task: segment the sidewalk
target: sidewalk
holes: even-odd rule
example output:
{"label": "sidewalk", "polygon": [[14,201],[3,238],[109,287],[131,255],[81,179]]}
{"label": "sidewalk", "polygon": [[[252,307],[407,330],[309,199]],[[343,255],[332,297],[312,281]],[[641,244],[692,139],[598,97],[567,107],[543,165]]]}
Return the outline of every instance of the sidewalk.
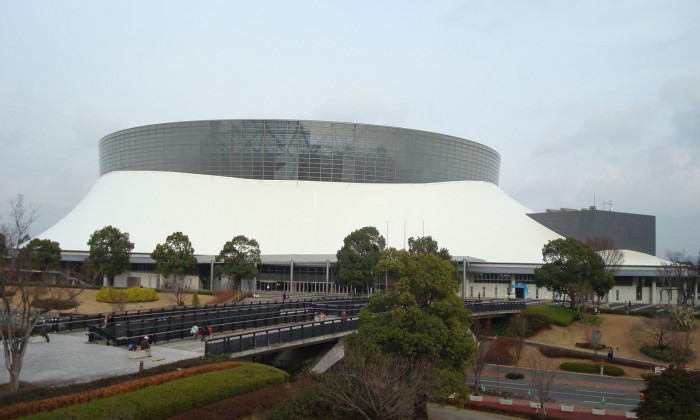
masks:
{"label": "sidewalk", "polygon": [[[204,352],[203,343],[198,342],[197,349],[190,343],[193,348],[186,350],[173,348],[165,345],[152,345],[152,358],[129,359],[129,351],[122,347],[109,346],[102,344],[89,344],[84,331],[77,331],[72,333],[50,334],[50,343],[45,342],[42,337],[32,337],[24,358],[20,377],[21,381],[41,386],[59,386],[77,383],[88,382],[102,378],[138,372],[141,361],[145,369],[158,365],[201,356]],[[9,373],[5,367],[0,372],[0,383],[9,383]]]}
{"label": "sidewalk", "polygon": [[[559,419],[592,420],[608,419],[613,420],[617,420],[626,419],[626,412],[621,410],[605,409],[605,415],[592,414],[593,407],[585,406],[574,406],[574,412],[562,411],[562,403],[545,403],[545,407],[548,418]],[[505,405],[500,403],[500,397],[488,395],[482,395],[482,402],[472,401],[465,402],[465,410],[479,410],[479,408],[507,410],[516,413],[537,413],[543,411],[529,406],[530,401],[522,399],[512,399],[512,405]],[[456,417],[450,416],[447,412],[445,417],[438,415],[431,415],[430,418],[437,420],[445,420]],[[460,418],[470,418],[469,416],[459,417]]]}

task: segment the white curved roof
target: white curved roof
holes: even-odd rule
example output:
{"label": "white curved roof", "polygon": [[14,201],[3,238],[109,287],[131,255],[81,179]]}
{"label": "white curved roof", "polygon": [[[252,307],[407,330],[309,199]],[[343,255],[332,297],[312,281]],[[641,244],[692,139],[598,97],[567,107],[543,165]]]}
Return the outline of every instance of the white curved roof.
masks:
{"label": "white curved roof", "polygon": [[110,224],[129,234],[137,252],[149,253],[171,233],[181,231],[189,236],[197,255],[217,255],[226,241],[239,234],[257,239],[263,255],[288,255],[301,254],[334,255],[350,232],[365,226],[375,226],[391,246],[402,248],[408,237],[430,235],[455,256],[466,256],[493,262],[542,263],[541,249],[546,242],[561,237],[527,216],[531,211],[508,196],[491,182],[465,181],[424,184],[369,184],[298,181],[268,181],[168,172],[125,171],[108,173],[99,178],[92,190],[65,218],[38,237],[58,241],[64,250],[88,250],[87,241],[94,231]]}
{"label": "white curved roof", "polygon": [[622,250],[624,259],[623,264],[625,266],[643,266],[660,267],[670,262],[652,255],[630,250]]}

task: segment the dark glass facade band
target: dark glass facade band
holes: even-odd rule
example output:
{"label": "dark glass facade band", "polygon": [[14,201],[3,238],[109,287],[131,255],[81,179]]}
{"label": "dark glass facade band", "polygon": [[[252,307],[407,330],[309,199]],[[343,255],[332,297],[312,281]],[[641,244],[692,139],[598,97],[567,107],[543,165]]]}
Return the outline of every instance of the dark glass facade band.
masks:
{"label": "dark glass facade band", "polygon": [[99,141],[100,175],[113,171],[140,170],[180,172],[265,180],[299,180],[358,183],[424,183],[469,180],[487,181],[498,185],[500,166],[500,156],[495,150],[470,140],[423,131],[372,125],[318,121],[280,120],[215,120],[170,123],[145,126],[119,131],[104,137]]}

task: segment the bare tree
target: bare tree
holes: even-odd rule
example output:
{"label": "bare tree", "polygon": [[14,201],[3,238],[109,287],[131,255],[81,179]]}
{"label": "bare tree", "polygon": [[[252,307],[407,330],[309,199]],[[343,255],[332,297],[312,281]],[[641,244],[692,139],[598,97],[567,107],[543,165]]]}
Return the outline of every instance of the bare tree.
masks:
{"label": "bare tree", "polygon": [[321,391],[334,408],[349,413],[370,419],[410,418],[413,413],[417,398],[427,395],[432,395],[438,386],[433,363],[424,358],[413,359],[403,357],[391,358],[379,353],[363,350],[359,347],[349,349],[344,361],[335,371],[321,375]]}
{"label": "bare tree", "polygon": [[119,290],[117,290],[112,287],[108,287],[108,293],[110,301],[110,306],[113,312],[120,312],[126,309],[127,298],[126,293]]}
{"label": "bare tree", "polygon": [[591,300],[593,295],[593,291],[589,283],[579,283],[571,286],[574,292],[575,300],[574,304],[579,316],[581,324],[582,325],[586,340],[589,345],[593,342],[593,332],[590,324],[588,310],[588,305]]}
{"label": "bare tree", "polygon": [[679,365],[686,365],[691,360],[692,354],[690,348],[693,342],[690,330],[682,331],[675,330],[670,333],[669,345],[670,352],[673,362]]}
{"label": "bare tree", "polygon": [[[672,294],[675,289],[676,293],[676,304],[686,303],[691,293],[689,290],[689,279],[693,277],[694,267],[692,263],[687,260],[684,252],[672,252],[670,251],[666,253],[666,258],[669,262],[664,264],[656,271],[660,281],[662,290],[666,289],[668,298],[667,301],[669,305],[672,304]],[[660,300],[663,301],[663,296]]]}
{"label": "bare tree", "polygon": [[525,345],[525,336],[527,328],[527,320],[521,313],[517,313],[511,320],[510,328],[513,338],[511,341],[511,347],[513,359],[515,363],[515,373],[518,373],[519,362]]}
{"label": "bare tree", "polygon": [[671,318],[665,314],[661,314],[651,318],[647,319],[643,326],[636,328],[636,331],[654,340],[657,344],[658,348],[662,350],[667,347],[671,338],[671,333],[673,329],[673,324]]}
{"label": "bare tree", "polygon": [[530,361],[532,372],[532,380],[535,386],[537,393],[537,401],[539,402],[542,409],[542,414],[546,415],[545,403],[549,398],[550,389],[557,371],[552,369],[552,363],[550,359],[545,356],[539,351],[536,351],[533,355]]}
{"label": "bare tree", "polygon": [[83,289],[61,288],[51,287],[57,273],[40,269],[31,252],[20,252],[24,243],[29,239],[30,227],[37,217],[37,210],[25,204],[23,196],[19,195],[10,201],[10,222],[2,225],[2,232],[0,236],[3,240],[0,266],[0,339],[2,339],[5,364],[10,376],[10,391],[15,392],[19,390],[21,368],[31,334],[42,320],[45,313],[64,307],[80,293]]}
{"label": "bare tree", "polygon": [[486,363],[487,358],[495,339],[491,337],[487,337],[486,334],[488,332],[489,320],[481,320],[474,323],[472,327],[475,335],[475,340],[477,344],[477,351],[473,362],[471,366],[474,377],[476,392],[480,392],[480,378]]}
{"label": "bare tree", "polygon": [[[622,250],[616,248],[613,239],[609,237],[596,237],[592,238],[587,238],[586,243],[598,253],[604,261],[606,272],[613,276],[617,273],[624,262],[624,254]],[[597,300],[597,308],[600,309],[600,301],[603,296],[596,294]]]}

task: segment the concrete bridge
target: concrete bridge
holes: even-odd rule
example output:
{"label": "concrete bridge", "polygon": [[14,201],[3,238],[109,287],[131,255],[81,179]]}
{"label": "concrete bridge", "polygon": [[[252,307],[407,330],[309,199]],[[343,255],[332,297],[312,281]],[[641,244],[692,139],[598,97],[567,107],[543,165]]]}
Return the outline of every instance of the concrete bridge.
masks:
{"label": "concrete bridge", "polygon": [[[344,356],[343,337],[357,329],[360,320],[356,315],[345,318],[337,318],[321,321],[314,321],[238,333],[209,339],[205,345],[205,353],[218,354],[228,353],[234,358],[248,358],[273,364],[292,364],[307,358],[311,351],[299,350],[315,347],[319,353],[313,362],[312,371],[323,372]],[[521,301],[490,301],[488,302],[469,302],[466,307],[471,310],[475,318],[501,317],[520,312],[526,305]]]}

